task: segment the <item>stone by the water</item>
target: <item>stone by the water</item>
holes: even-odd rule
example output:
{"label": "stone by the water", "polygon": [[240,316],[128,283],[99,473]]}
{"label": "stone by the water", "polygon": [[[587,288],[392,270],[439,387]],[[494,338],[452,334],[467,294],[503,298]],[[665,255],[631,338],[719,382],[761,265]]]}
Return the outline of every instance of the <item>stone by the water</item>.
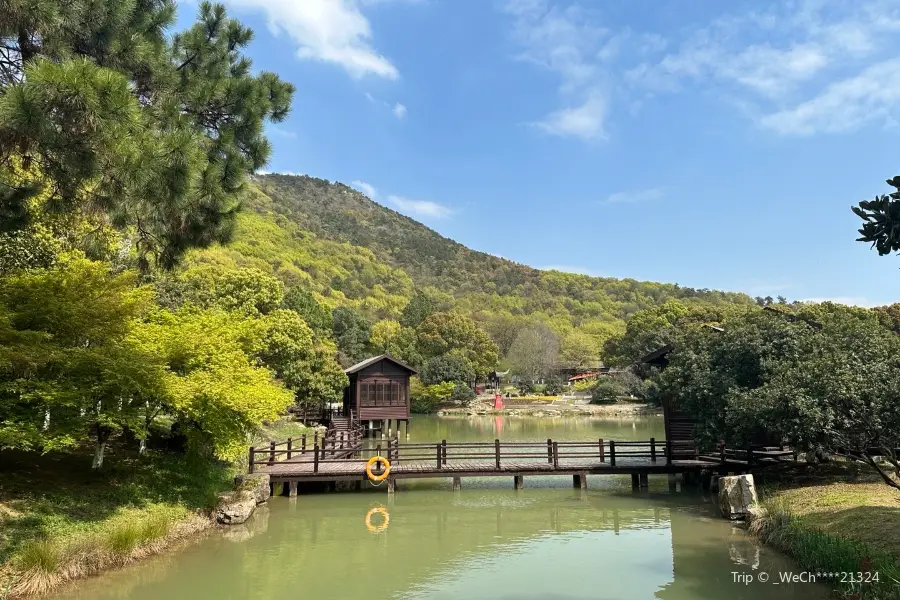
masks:
{"label": "stone by the water", "polygon": [[253,474],[245,474],[235,477],[234,485],[236,490],[245,490],[251,492],[254,496],[257,504],[263,503],[268,501],[270,493],[270,478],[269,474],[263,473],[255,473]]}
{"label": "stone by the water", "polygon": [[758,500],[752,473],[744,475],[720,477],[718,480],[719,488],[718,496],[720,509],[724,518],[735,520],[745,518],[753,506],[757,504]]}
{"label": "stone by the water", "polygon": [[216,519],[218,523],[228,525],[242,524],[248,520],[256,508],[257,504],[257,500],[255,495],[252,491],[244,490],[239,490],[233,493],[223,494],[219,495],[219,502],[216,511]]}

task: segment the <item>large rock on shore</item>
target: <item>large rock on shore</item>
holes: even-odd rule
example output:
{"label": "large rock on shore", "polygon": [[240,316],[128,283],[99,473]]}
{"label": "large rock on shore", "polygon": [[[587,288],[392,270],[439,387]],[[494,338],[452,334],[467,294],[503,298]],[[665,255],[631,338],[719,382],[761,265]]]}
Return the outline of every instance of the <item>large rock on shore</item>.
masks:
{"label": "large rock on shore", "polygon": [[234,484],[236,490],[241,490],[251,492],[255,497],[257,504],[267,502],[270,495],[270,475],[263,473],[255,473],[253,474],[246,474],[235,477]]}
{"label": "large rock on shore", "polygon": [[242,524],[248,520],[256,508],[257,504],[257,497],[252,491],[244,490],[237,490],[237,491],[219,495],[219,500],[216,511],[216,519],[218,523],[228,525]]}
{"label": "large rock on shore", "polygon": [[758,500],[752,473],[744,475],[720,477],[718,480],[719,486],[718,496],[720,509],[723,517],[734,520],[745,518],[753,506],[757,504]]}

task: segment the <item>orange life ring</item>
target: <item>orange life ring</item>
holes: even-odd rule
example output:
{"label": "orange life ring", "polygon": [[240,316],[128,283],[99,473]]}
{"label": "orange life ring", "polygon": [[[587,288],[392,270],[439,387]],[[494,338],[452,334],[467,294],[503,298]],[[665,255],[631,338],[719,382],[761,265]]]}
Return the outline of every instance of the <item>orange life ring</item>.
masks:
{"label": "orange life ring", "polygon": [[[370,509],[366,515],[365,520],[366,529],[373,533],[379,533],[384,531],[388,528],[390,519],[388,511],[383,506],[377,506]],[[382,516],[382,523],[378,525],[372,525],[372,517],[377,514]]]}
{"label": "orange life ring", "polygon": [[[366,464],[366,469],[365,469],[367,477],[373,482],[377,483],[386,479],[390,473],[391,467],[390,463],[386,458],[379,456],[371,457]],[[382,473],[376,476],[372,471],[372,467],[378,463],[382,464],[384,469]]]}

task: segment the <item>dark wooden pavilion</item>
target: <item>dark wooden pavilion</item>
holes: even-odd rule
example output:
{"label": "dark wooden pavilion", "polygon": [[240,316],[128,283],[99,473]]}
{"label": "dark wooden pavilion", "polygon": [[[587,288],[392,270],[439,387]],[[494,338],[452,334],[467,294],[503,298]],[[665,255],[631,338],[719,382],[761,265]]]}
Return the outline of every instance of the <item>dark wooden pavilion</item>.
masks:
{"label": "dark wooden pavilion", "polygon": [[391,431],[393,421],[399,433],[400,423],[405,423],[407,435],[409,431],[410,407],[410,376],[417,374],[416,370],[386,354],[366,359],[344,370],[349,379],[349,385],[344,389],[343,404],[343,414],[353,421],[357,421],[370,429],[380,429],[384,431]]}

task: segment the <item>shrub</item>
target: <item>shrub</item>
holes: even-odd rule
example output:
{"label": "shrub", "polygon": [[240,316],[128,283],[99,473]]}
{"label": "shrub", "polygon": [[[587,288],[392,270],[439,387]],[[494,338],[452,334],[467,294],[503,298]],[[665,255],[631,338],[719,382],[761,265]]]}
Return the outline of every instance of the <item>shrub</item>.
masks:
{"label": "shrub", "polygon": [[561,379],[557,378],[553,378],[546,383],[542,392],[546,395],[558,395],[562,393],[566,389],[566,385]]}
{"label": "shrub", "polygon": [[455,382],[452,394],[451,395],[450,400],[455,404],[463,406],[469,406],[476,397],[475,392],[466,384],[459,382]]}
{"label": "shrub", "polygon": [[418,383],[411,386],[411,411],[417,413],[426,413],[434,411],[441,405],[450,401],[456,386],[453,382],[444,382],[427,386],[423,386],[418,380],[413,380]]}
{"label": "shrub", "polygon": [[612,404],[616,402],[619,396],[623,395],[624,390],[621,382],[609,377],[604,377],[597,381],[592,390],[592,403],[597,404]]}

